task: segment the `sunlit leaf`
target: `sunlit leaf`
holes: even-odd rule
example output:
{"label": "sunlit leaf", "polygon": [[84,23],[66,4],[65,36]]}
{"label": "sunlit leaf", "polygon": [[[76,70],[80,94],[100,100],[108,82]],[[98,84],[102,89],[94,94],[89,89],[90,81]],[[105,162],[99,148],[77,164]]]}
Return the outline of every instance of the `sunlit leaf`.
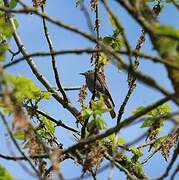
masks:
{"label": "sunlit leaf", "polygon": [[[119,137],[117,137],[117,143],[123,145],[128,143],[123,139],[125,138]],[[107,139],[111,141],[113,144],[115,141],[116,135],[113,134],[107,137]]]}
{"label": "sunlit leaf", "polygon": [[104,120],[105,119],[99,118],[97,118],[93,120],[88,124],[88,126],[90,129],[94,129],[94,128],[98,130],[102,130],[106,129],[106,124]]}
{"label": "sunlit leaf", "polygon": [[7,73],[4,77],[4,80],[8,83],[9,83],[12,88],[13,88],[15,93],[14,94],[14,95],[19,102],[22,102],[22,100],[27,99],[38,99],[40,96],[40,88],[37,86],[35,84],[32,80],[26,77],[22,76],[16,77],[18,76],[7,75]]}
{"label": "sunlit leaf", "polygon": [[0,62],[3,61],[5,61],[5,58],[6,52],[8,48],[8,44],[6,43],[1,43],[0,46]]}
{"label": "sunlit leaf", "polygon": [[87,108],[83,110],[81,114],[82,118],[85,119],[92,115],[93,113],[93,111],[91,109]]}
{"label": "sunlit leaf", "polygon": [[17,0],[11,0],[10,3],[10,9],[14,9],[15,8],[17,4]]}
{"label": "sunlit leaf", "polygon": [[24,141],[26,138],[25,131],[21,130],[22,131],[16,131],[13,135],[15,139]]}
{"label": "sunlit leaf", "polygon": [[1,165],[0,166],[0,180],[13,180],[13,179],[9,172]]}
{"label": "sunlit leaf", "polygon": [[55,129],[54,123],[46,118],[47,117],[41,117],[40,119],[42,125],[43,123],[43,127],[38,130],[38,133],[41,137],[46,138],[50,137],[54,137]]}

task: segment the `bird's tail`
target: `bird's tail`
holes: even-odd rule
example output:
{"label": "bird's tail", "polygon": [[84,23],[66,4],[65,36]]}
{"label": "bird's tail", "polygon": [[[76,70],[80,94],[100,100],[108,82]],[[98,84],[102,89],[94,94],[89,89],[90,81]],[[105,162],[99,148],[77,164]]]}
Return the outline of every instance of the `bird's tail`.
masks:
{"label": "bird's tail", "polygon": [[116,114],[114,110],[114,106],[112,104],[109,100],[110,99],[104,98],[104,99],[106,106],[111,110],[109,111],[112,118],[114,119],[116,116]]}

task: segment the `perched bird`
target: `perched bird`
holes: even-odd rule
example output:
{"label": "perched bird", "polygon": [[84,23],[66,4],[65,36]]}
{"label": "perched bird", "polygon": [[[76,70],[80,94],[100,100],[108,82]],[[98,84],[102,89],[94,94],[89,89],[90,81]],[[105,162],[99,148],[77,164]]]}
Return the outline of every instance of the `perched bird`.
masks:
{"label": "perched bird", "polygon": [[[96,87],[95,96],[99,98],[101,94],[104,98],[104,100],[106,105],[110,110],[111,108],[110,113],[112,118],[115,118],[116,116],[116,114],[114,110],[115,105],[110,94],[107,86],[103,77],[98,73],[97,79],[96,80],[96,84],[95,89]],[[93,71],[89,70],[89,71],[82,73],[80,73],[80,74],[85,76],[86,80],[86,82],[87,86],[91,93],[93,93],[94,91],[95,72],[96,71]]]}

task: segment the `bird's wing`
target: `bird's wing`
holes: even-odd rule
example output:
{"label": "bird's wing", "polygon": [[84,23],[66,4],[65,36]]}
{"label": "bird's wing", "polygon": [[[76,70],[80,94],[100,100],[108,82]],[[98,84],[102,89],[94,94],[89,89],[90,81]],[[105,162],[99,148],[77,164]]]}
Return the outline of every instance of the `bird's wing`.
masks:
{"label": "bird's wing", "polygon": [[101,85],[101,87],[105,88],[103,90],[104,94],[106,94],[109,98],[114,108],[115,106],[115,105],[112,98],[111,94],[109,92],[107,85],[105,81],[102,77],[101,75],[97,75],[99,76],[97,77],[99,82]]}

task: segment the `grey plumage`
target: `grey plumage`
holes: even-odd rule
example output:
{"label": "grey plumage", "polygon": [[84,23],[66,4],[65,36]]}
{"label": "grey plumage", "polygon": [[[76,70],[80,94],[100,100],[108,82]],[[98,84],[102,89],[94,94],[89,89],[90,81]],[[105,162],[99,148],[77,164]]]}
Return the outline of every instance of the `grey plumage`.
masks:
{"label": "grey plumage", "polygon": [[[114,111],[115,104],[114,103],[112,97],[109,92],[107,85],[104,80],[101,76],[99,73],[96,80],[96,89],[95,94],[96,92],[96,97],[98,97],[99,98],[101,94],[104,98],[104,100],[107,107],[111,109],[110,112],[112,118],[115,118],[116,115]],[[80,74],[85,76],[86,80],[86,83],[88,88],[91,92],[92,93],[94,92],[94,88],[95,72],[93,71],[88,71],[84,73],[80,73]]]}

